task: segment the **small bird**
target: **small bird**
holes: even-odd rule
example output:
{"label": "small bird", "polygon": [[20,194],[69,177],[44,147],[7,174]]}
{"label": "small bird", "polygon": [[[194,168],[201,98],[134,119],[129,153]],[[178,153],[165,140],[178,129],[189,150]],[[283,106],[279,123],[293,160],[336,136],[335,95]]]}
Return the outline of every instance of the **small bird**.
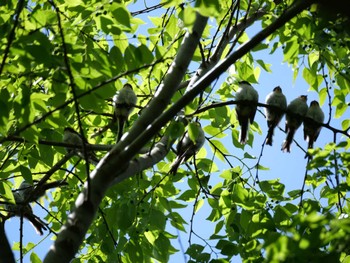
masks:
{"label": "small bird", "polygon": [[172,163],[171,168],[169,172],[170,174],[174,174],[176,173],[178,168],[183,162],[187,161],[190,157],[195,155],[202,147],[204,145],[205,139],[205,135],[203,130],[199,122],[195,122],[190,124],[191,125],[190,129],[192,129],[192,130],[195,135],[195,139],[193,140],[191,139],[188,131],[186,131],[179,141],[177,145],[177,156],[174,162]]}
{"label": "small bird", "polygon": [[[59,187],[68,184],[62,180],[55,181],[43,184],[44,185],[37,186],[33,185],[28,182],[24,180],[20,185],[18,189],[18,191],[21,195],[22,196],[24,201],[31,202],[37,201],[40,198],[45,195],[46,191],[49,189]],[[34,190],[38,187],[41,187],[35,193],[35,195],[33,195]]]}
{"label": "small bird", "polygon": [[313,148],[313,144],[317,139],[319,135],[321,128],[322,128],[321,123],[323,123],[325,118],[324,114],[317,101],[313,100],[310,104],[310,106],[306,114],[306,117],[310,118],[311,120],[304,119],[304,140],[308,140],[308,147],[309,149]]}
{"label": "small bird", "polygon": [[[64,128],[63,142],[65,143],[80,146],[82,145],[84,140],[86,145],[90,145],[89,144],[85,138],[82,138],[80,134],[78,133],[73,129],[69,127]],[[94,152],[90,151],[89,150],[87,154],[88,158],[88,161],[93,164],[96,165],[99,161]],[[70,148],[66,148],[66,152],[74,151],[75,154],[82,158],[85,158],[82,148],[75,148],[77,149]]]}
{"label": "small bird", "polygon": [[286,118],[285,129],[287,133],[287,136],[282,146],[282,151],[290,152],[290,147],[294,137],[294,135],[296,131],[300,126],[302,124],[303,118],[306,114],[308,109],[307,102],[307,97],[306,95],[302,95],[297,98],[290,102],[290,103],[287,107]]}
{"label": "small bird", "polygon": [[7,204],[6,203],[5,208],[8,212],[8,217],[18,216],[20,217],[24,216],[23,217],[30,221],[33,226],[38,234],[43,235],[43,230],[47,230],[46,224],[38,217],[34,215],[31,207],[27,202],[27,204],[23,203],[24,199],[20,192],[16,191],[17,192],[13,192],[13,195],[15,200],[15,204]]}
{"label": "small bird", "polygon": [[279,108],[265,108],[265,112],[268,126],[268,133],[266,139],[266,144],[272,146],[274,130],[275,128],[279,123],[282,118],[287,107],[287,103],[285,95],[282,93],[282,89],[278,86],[274,88],[272,92],[267,95],[265,102],[268,105],[275,106]]}
{"label": "small bird", "polygon": [[123,134],[124,125],[137,102],[137,97],[131,85],[127,83],[127,84],[124,85],[122,89],[118,91],[116,95],[113,97],[114,107],[114,115],[115,117],[118,121],[118,128],[117,143],[121,138]]}
{"label": "small bird", "polygon": [[257,108],[257,105],[259,97],[258,92],[251,86],[249,82],[245,81],[242,81],[237,84],[239,84],[239,88],[236,93],[236,101],[244,101],[241,103],[237,103],[236,108],[236,112],[239,123],[241,127],[240,135],[239,136],[239,140],[241,144],[245,144],[247,140],[247,135],[249,124],[253,123]]}

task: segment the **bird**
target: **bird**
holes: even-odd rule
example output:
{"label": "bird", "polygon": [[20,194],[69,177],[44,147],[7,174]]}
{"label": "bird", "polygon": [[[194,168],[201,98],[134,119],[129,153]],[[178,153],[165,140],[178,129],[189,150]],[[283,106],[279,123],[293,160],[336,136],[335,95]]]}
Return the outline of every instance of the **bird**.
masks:
{"label": "bird", "polygon": [[169,173],[172,174],[176,174],[178,168],[183,162],[187,161],[190,157],[195,155],[202,147],[204,145],[205,139],[205,135],[203,130],[199,122],[195,122],[190,124],[195,135],[195,139],[191,138],[188,130],[186,131],[179,141],[176,148],[177,152],[177,156],[173,163],[172,162],[171,167]]}
{"label": "bird", "polygon": [[285,96],[282,92],[282,90],[280,86],[278,86],[274,88],[272,92],[267,95],[265,102],[268,105],[277,107],[279,108],[270,108],[266,107],[265,110],[266,117],[268,126],[268,133],[266,139],[266,144],[272,146],[274,130],[281,120],[287,107],[287,101]]}
{"label": "bird", "polygon": [[[54,182],[45,183],[42,185],[35,185],[31,184],[25,180],[19,185],[18,191],[21,195],[22,196],[24,201],[31,202],[37,201],[40,198],[45,195],[46,191],[49,189],[59,187],[68,184],[62,180],[52,181]],[[34,192],[34,196],[33,193],[33,191]]]}
{"label": "bird", "polygon": [[311,118],[309,119],[305,118],[303,123],[304,125],[304,140],[308,140],[308,149],[312,149],[314,143],[317,139],[319,135],[320,131],[322,127],[321,125],[324,121],[325,116],[319,104],[316,100],[315,100],[311,102],[306,114],[306,117]]}
{"label": "bird", "polygon": [[[69,144],[80,146],[82,146],[85,141],[85,145],[90,145],[89,144],[85,138],[84,138],[78,133],[73,129],[67,126],[64,130],[63,138],[63,142]],[[96,165],[99,161],[95,154],[91,150],[87,152],[88,161],[93,164]],[[66,151],[69,152],[74,151],[74,153],[80,157],[85,159],[85,158],[82,147],[81,147],[73,149],[74,148],[66,148]]]}
{"label": "bird", "polygon": [[285,152],[290,152],[290,147],[294,137],[295,132],[299,128],[303,121],[303,118],[306,114],[308,110],[307,100],[307,96],[306,95],[302,95],[297,98],[291,101],[287,107],[286,116],[285,129],[287,133],[286,139],[283,142],[281,150]]}
{"label": "bird", "polygon": [[113,96],[114,108],[114,116],[118,121],[118,128],[117,143],[121,138],[123,134],[124,125],[135,106],[137,102],[137,97],[134,91],[132,86],[130,84],[126,83],[121,90],[120,89],[114,97]]}
{"label": "bird", "polygon": [[249,124],[253,123],[257,108],[257,105],[259,97],[258,92],[253,88],[249,82],[245,81],[241,81],[237,84],[239,84],[239,88],[236,93],[236,102],[244,101],[241,103],[237,103],[236,108],[236,112],[239,123],[241,127],[240,135],[239,136],[239,140],[241,144],[245,144],[247,140],[247,135]]}
{"label": "bird", "polygon": [[43,231],[48,229],[46,225],[40,218],[35,215],[34,214],[32,209],[29,203],[24,203],[24,198],[20,192],[16,190],[13,194],[15,200],[15,204],[7,204],[6,203],[5,208],[8,212],[8,217],[19,216],[19,217],[23,217],[30,221],[33,226],[38,234],[43,235]]}

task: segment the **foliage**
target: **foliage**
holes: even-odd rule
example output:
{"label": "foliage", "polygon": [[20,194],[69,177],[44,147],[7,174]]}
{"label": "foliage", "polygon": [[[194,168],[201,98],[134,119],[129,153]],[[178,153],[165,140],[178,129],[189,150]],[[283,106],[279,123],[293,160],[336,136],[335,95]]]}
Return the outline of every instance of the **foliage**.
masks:
{"label": "foliage", "polygon": [[[199,119],[206,134],[206,145],[174,175],[167,174],[176,155],[171,149],[163,160],[109,188],[99,206],[99,210],[73,262],[168,262],[173,254],[182,254],[175,239],[185,236],[188,241],[182,248],[189,262],[228,262],[238,255],[244,262],[290,262],[349,261],[350,227],[348,193],[349,189],[350,127],[348,103],[350,86],[349,33],[344,24],[349,22],[349,18],[339,13],[331,22],[323,13],[322,5],[311,5],[269,34],[265,41],[259,42],[235,62],[231,68],[220,75],[184,108],[187,119]],[[94,174],[99,168],[76,156],[62,163],[67,154],[62,141],[63,127],[72,127],[95,145],[115,145],[116,126],[113,122],[112,98],[125,82],[132,84],[138,97],[137,107],[131,114],[126,130],[131,129],[150,103],[163,87],[163,81],[170,73],[171,64],[181,51],[186,33],[192,32],[198,13],[210,18],[180,85],[167,108],[175,104],[189,91],[188,84],[199,83],[197,76],[216,66],[239,47],[252,40],[250,32],[258,32],[271,26],[290,9],[293,1],[194,1],[163,1],[153,6],[143,6],[143,1],[20,1],[1,2],[0,9],[1,62],[0,67],[0,139],[1,146],[0,200],[3,204],[14,201],[11,189],[17,189],[23,179],[32,182],[49,175],[50,180],[65,180],[69,185],[52,191],[40,202],[47,210],[40,210],[53,233],[59,232],[90,174]],[[247,146],[238,143],[238,123],[234,109],[234,91],[237,87],[235,79],[250,81],[256,88],[261,75],[273,76],[272,65],[259,58],[259,54],[276,53],[283,49],[283,60],[294,69],[294,80],[301,77],[329,114],[322,131],[329,130],[333,135],[323,147],[309,150],[313,158],[308,159],[302,189],[291,189],[280,180],[279,175],[272,174],[273,179],[262,179],[261,173],[272,167],[274,162],[263,164],[261,160],[265,148],[255,141],[266,135],[265,123],[256,122],[251,126]],[[169,121],[141,146],[151,147],[169,133],[172,141],[181,137],[186,127],[180,122]],[[18,240],[14,247],[24,253],[31,252],[31,262],[40,262],[42,256],[33,243],[23,244]],[[196,232],[197,224],[210,227],[210,234],[204,238]],[[249,151],[248,146],[262,151],[258,159]],[[153,120],[164,115],[167,111],[154,111]],[[106,155],[105,149],[95,152],[100,159]],[[125,165],[141,155],[124,160]],[[8,213],[2,208],[2,221]],[[265,105],[261,95],[259,109]],[[288,96],[290,91],[286,87],[283,92]],[[200,214],[204,209],[209,215]],[[100,129],[109,126],[100,134]]]}

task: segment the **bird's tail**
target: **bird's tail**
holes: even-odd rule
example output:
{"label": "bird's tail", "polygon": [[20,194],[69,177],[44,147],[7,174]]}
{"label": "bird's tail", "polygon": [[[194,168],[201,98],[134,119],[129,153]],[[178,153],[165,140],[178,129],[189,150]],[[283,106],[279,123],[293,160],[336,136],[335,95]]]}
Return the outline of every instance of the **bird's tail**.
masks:
{"label": "bird's tail", "polygon": [[308,136],[308,149],[313,149],[314,145],[314,140],[315,142],[314,136]]}
{"label": "bird's tail", "polygon": [[290,152],[290,148],[294,137],[295,131],[295,129],[289,129],[288,134],[287,132],[287,136],[282,146],[282,151],[290,153],[288,152]]}
{"label": "bird's tail", "polygon": [[248,122],[248,118],[243,120],[242,120],[241,124],[241,128],[239,136],[239,141],[241,144],[245,144],[247,141],[247,135],[249,126]]}
{"label": "bird's tail", "polygon": [[121,116],[119,116],[118,121],[118,128],[117,143],[121,140],[124,130],[125,119]]}
{"label": "bird's tail", "polygon": [[25,218],[29,220],[35,229],[38,234],[43,235],[43,230],[47,230],[47,228],[44,222],[38,217],[33,214],[26,213],[24,216]]}
{"label": "bird's tail", "polygon": [[[313,137],[308,136],[307,138],[308,144],[308,149],[313,149],[314,144],[314,140],[315,141]],[[307,158],[312,158],[312,157],[307,151],[306,154],[304,158],[306,159]]]}
{"label": "bird's tail", "polygon": [[272,126],[270,127],[269,127],[266,139],[266,144],[272,146],[273,140],[274,131],[274,127]]}

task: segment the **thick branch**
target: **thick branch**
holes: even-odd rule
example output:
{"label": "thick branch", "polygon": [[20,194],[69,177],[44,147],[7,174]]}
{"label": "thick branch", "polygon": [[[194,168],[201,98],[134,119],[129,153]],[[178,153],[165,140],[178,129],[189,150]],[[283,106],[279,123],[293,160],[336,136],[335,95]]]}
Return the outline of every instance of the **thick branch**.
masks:
{"label": "thick branch", "polygon": [[114,185],[128,178],[133,176],[138,173],[142,172],[142,171],[151,167],[156,164],[160,161],[163,160],[169,151],[173,142],[174,141],[170,142],[168,136],[164,136],[152,149],[150,152],[142,155],[136,159],[131,161],[127,169],[121,174],[113,181],[112,185]]}
{"label": "thick branch", "polygon": [[126,151],[122,152],[118,157],[121,160],[132,157],[132,154],[139,149],[139,145],[143,145],[144,141],[148,141],[169,121],[183,108],[188,104],[217,78],[228,69],[228,67],[234,63],[255,47],[262,41],[286,23],[292,18],[312,4],[313,0],[304,0],[302,1],[298,1],[280,17],[278,19],[256,35],[249,41],[246,44],[242,45],[240,49],[230,55],[195,83],[191,89],[186,93],[174,104],[166,111],[161,115],[136,138]]}
{"label": "thick branch", "polygon": [[[148,106],[143,111],[141,116],[136,121],[126,137],[121,140],[119,149],[124,149],[126,145],[130,144],[140,134],[139,127],[141,127],[145,130],[154,120],[156,115],[160,115],[155,113],[163,112],[169,104],[174,93],[177,91],[180,84],[192,59],[194,53],[198,45],[201,36],[207,22],[207,18],[197,14],[197,18],[191,33],[186,34],[176,57],[163,81]],[[144,141],[142,145],[143,145],[148,141]]]}
{"label": "thick branch", "polygon": [[[148,138],[142,139],[136,145],[132,142],[153,122],[156,114],[163,111],[168,105],[172,96],[175,92],[185,73],[192,58],[208,19],[198,15],[196,21],[193,27],[193,32],[186,34],[184,41],[163,83],[149,105],[126,135],[99,163],[96,168],[91,174],[91,183],[89,199],[85,198],[87,193],[85,184],[84,190],[78,197],[75,209],[68,217],[66,224],[62,227],[61,232],[57,237],[57,239],[44,260],[45,263],[52,262],[56,262],[59,256],[61,262],[69,262],[78,250],[84,238],[86,233],[92,222],[97,211],[98,207],[108,188],[116,177],[116,175],[120,175],[127,170],[128,164],[131,160],[149,140]],[[157,134],[158,130],[152,133],[151,137]],[[130,148],[129,144],[134,146]]]}

